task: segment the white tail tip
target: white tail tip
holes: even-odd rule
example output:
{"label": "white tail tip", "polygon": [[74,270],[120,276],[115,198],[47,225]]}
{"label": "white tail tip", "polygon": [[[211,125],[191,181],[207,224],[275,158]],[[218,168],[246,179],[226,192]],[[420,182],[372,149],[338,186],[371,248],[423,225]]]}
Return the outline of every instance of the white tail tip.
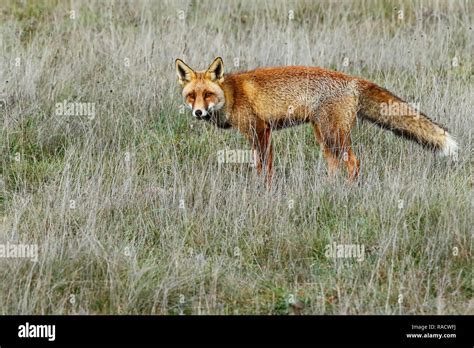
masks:
{"label": "white tail tip", "polygon": [[458,159],[458,151],[459,147],[457,143],[451,136],[451,135],[447,134],[445,142],[443,146],[440,150],[440,154],[441,156],[450,157],[452,160],[457,161]]}

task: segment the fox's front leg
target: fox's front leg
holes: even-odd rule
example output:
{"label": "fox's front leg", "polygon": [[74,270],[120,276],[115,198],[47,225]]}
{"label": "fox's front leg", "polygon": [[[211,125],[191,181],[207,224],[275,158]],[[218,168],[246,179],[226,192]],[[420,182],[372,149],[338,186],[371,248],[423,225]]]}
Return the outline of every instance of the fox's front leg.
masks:
{"label": "fox's front leg", "polygon": [[272,177],[273,161],[273,151],[271,141],[271,127],[266,127],[255,132],[255,137],[253,143],[253,148],[256,171],[260,175],[264,166],[265,168],[265,179],[268,186],[271,186]]}

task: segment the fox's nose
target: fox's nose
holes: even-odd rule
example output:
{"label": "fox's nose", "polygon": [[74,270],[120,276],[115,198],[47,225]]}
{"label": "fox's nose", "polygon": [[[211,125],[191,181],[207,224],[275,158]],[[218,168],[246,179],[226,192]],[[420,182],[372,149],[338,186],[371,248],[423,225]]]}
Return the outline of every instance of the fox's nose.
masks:
{"label": "fox's nose", "polygon": [[202,116],[202,111],[198,109],[199,110],[195,110],[195,116],[200,117]]}

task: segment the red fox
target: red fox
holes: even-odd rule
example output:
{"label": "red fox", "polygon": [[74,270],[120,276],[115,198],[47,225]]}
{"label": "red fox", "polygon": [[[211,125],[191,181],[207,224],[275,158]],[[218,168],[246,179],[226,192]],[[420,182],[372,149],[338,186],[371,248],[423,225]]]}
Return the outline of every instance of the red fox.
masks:
{"label": "red fox", "polygon": [[456,161],[458,145],[445,128],[434,122],[398,97],[373,83],[363,79],[317,67],[292,66],[288,67],[262,68],[246,72],[233,73],[224,75],[224,61],[218,56],[206,71],[195,71],[178,58],[175,63],[178,81],[183,88],[182,93],[186,106],[190,108],[194,117],[210,122],[221,128],[236,128],[251,141],[254,152],[257,171],[259,175],[265,167],[267,182],[271,183],[273,154],[271,140],[271,131],[298,124],[311,122],[315,136],[327,161],[329,174],[334,176],[340,164],[344,163],[350,180],[356,179],[359,173],[359,163],[351,147],[350,131],[354,124],[357,116],[390,130],[396,134],[414,141]]}

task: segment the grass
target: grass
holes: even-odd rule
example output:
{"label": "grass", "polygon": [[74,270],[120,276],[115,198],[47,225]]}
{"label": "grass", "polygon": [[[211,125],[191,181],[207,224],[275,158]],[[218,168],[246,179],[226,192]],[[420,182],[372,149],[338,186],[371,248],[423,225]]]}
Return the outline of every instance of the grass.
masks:
{"label": "grass", "polygon": [[[139,1],[131,2],[93,1],[66,2],[10,0],[0,12],[0,81],[1,119],[0,242],[39,244],[39,262],[22,259],[0,259],[0,314],[289,314],[292,300],[301,302],[303,314],[473,314],[472,233],[473,217],[472,90],[472,4],[464,1],[223,1]],[[276,161],[273,189],[267,192],[252,168],[245,164],[217,164],[218,150],[250,148],[238,132],[218,130],[197,121],[182,109],[173,63],[178,56],[195,68],[205,68],[215,56],[223,56],[227,72],[287,64],[321,66],[368,78],[411,102],[419,102],[423,111],[447,127],[462,145],[458,164],[435,158],[430,152],[361,121],[353,132],[356,152],[362,163],[360,183],[350,186],[342,176],[331,182],[309,126],[300,126],[275,133],[274,142]],[[365,260],[327,258],[324,249],[331,243],[365,245]],[[64,101],[95,103],[95,118],[55,115],[55,105]],[[403,20],[396,19],[401,8],[404,14]]]}

